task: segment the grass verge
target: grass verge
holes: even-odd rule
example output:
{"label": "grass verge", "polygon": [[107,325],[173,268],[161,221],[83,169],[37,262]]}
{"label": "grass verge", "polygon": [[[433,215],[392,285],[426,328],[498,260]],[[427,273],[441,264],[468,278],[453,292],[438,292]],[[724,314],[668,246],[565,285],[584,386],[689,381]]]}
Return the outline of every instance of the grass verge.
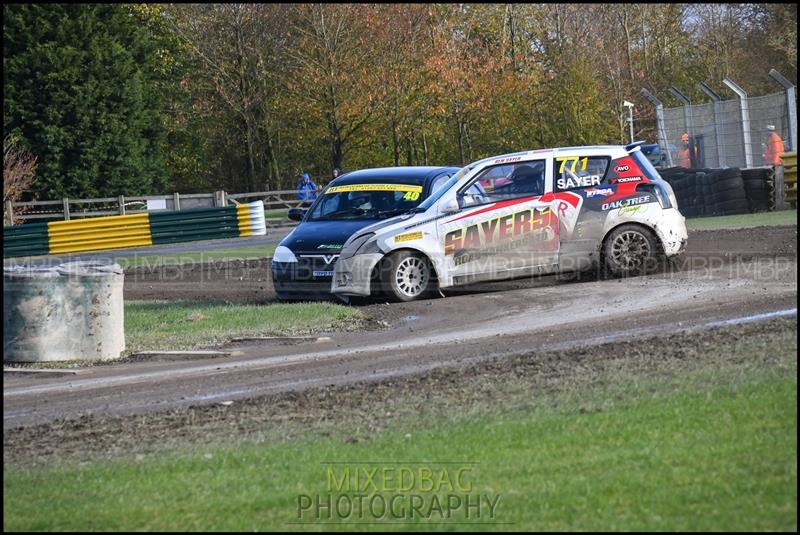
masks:
{"label": "grass verge", "polygon": [[789,225],[797,224],[797,209],[772,212],[698,218],[686,219],[687,230],[709,230],[750,228],[760,226]]}
{"label": "grass verge", "polygon": [[[410,380],[350,387],[253,402],[251,410],[275,410],[272,419],[258,420],[240,412],[226,413],[227,436],[209,441],[209,427],[179,447],[101,460],[26,466],[6,464],[4,475],[4,528],[8,530],[373,530],[382,529],[495,530],[796,530],[797,411],[796,322],[779,320],[757,325],[730,327],[702,335],[609,344],[583,355],[578,350],[504,360],[457,371],[440,371]],[[377,470],[377,491],[360,479],[366,495],[400,496],[397,519],[370,509],[360,515],[323,507],[327,496],[354,501],[359,492],[335,489],[345,467]],[[411,491],[400,490],[397,477],[403,467],[419,474],[424,467],[465,471],[463,493],[440,485],[440,493],[425,490],[420,476]],[[496,508],[478,507],[469,519],[463,506],[446,517],[431,507],[434,495],[495,499]],[[323,508],[304,510],[300,495],[322,500]],[[417,516],[412,513],[412,494],[424,501]],[[259,439],[238,440],[244,430],[261,434]],[[186,429],[173,423],[167,431],[174,436]],[[308,430],[297,435],[285,434],[290,427]],[[212,410],[221,415],[233,410],[217,406]],[[93,427],[92,438],[108,435]]]}
{"label": "grass verge", "polygon": [[127,352],[160,349],[191,349],[218,345],[236,337],[251,336],[275,336],[294,335],[336,330],[352,330],[365,326],[367,319],[363,312],[353,308],[331,303],[302,303],[262,305],[229,305],[209,303],[129,301],[125,303],[125,327]]}

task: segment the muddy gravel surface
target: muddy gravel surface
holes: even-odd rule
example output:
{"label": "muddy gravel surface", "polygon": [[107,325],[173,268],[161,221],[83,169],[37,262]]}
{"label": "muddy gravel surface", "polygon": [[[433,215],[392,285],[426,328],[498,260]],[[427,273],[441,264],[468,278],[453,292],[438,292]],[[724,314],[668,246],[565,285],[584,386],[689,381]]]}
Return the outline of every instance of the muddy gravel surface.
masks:
{"label": "muddy gravel surface", "polygon": [[723,383],[750,378],[752,370],[769,368],[776,374],[796,373],[797,318],[775,318],[759,322],[680,331],[662,335],[549,351],[527,350],[521,354],[482,360],[476,363],[381,379],[295,390],[133,416],[88,415],[4,430],[4,462],[32,464],[69,461],[81,463],[120,457],[139,459],[175,448],[206,448],[217,445],[230,446],[240,440],[252,442],[299,439],[305,436],[335,437],[349,443],[365,441],[378,433],[417,421],[422,414],[433,413],[438,418],[464,418],[499,410],[504,413],[544,406],[570,412],[601,412],[614,403],[613,390],[634,384],[647,389],[647,380],[670,380],[680,386],[696,377],[703,387],[713,387],[702,374],[713,368],[713,376]]}
{"label": "muddy gravel surface", "polygon": [[[788,317],[796,325],[797,288],[796,226],[692,232],[686,257],[652,275],[624,280],[582,280],[569,282],[552,277],[493,283],[447,293],[448,297],[403,304],[372,303],[361,308],[383,327],[359,333],[321,333],[322,338],[289,345],[268,341],[229,344],[230,357],[128,362],[76,370],[75,374],[36,374],[4,373],[4,452],[27,434],[43,430],[80,428],[96,437],[104,434],[101,423],[182,418],[186,411],[198,412],[231,400],[237,405],[263,399],[289,399],[322,389],[348,388],[354,384],[386,384],[445,370],[457,370],[491,361],[534,355],[588,354],[603,353],[610,344],[633,344],[660,351],[675,337],[690,331],[702,332]],[[140,269],[126,274],[126,299],[195,299],[237,302],[272,302],[268,260],[196,266],[172,273]],[[177,435],[192,432],[176,428]]]}
{"label": "muddy gravel surface", "polygon": [[[187,300],[263,304],[277,301],[271,281],[271,258],[258,259],[226,260],[206,262],[192,262],[179,266],[139,267],[126,270],[124,294],[126,299],[149,300]],[[761,257],[796,257],[797,226],[774,226],[734,230],[690,231],[686,254],[674,265],[668,266],[671,271],[710,268],[724,264]],[[565,282],[555,276],[487,283],[461,288],[448,289],[445,293],[450,295],[548,286]]]}

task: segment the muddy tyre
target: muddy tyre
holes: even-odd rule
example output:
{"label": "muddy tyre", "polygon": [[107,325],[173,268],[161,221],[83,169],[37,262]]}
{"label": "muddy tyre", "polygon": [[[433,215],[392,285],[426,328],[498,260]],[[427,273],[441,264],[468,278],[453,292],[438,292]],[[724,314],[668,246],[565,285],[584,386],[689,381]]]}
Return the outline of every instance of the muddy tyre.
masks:
{"label": "muddy tyre", "polygon": [[382,292],[393,301],[407,302],[427,297],[431,294],[435,284],[435,276],[431,264],[424,255],[406,250],[394,252],[384,259],[380,274]]}
{"label": "muddy tyre", "polygon": [[611,232],[603,243],[603,266],[607,275],[613,277],[627,277],[640,275],[654,271],[657,265],[659,250],[657,238],[651,230],[637,225],[622,225]]}

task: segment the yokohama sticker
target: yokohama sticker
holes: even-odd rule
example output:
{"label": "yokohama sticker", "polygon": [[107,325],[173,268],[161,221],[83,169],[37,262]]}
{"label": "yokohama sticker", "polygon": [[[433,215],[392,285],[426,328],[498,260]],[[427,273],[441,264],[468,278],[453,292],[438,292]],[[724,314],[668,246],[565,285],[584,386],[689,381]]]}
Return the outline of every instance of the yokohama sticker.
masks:
{"label": "yokohama sticker", "polygon": [[639,182],[643,181],[641,176],[634,176],[632,177],[617,178],[616,181],[618,183]]}

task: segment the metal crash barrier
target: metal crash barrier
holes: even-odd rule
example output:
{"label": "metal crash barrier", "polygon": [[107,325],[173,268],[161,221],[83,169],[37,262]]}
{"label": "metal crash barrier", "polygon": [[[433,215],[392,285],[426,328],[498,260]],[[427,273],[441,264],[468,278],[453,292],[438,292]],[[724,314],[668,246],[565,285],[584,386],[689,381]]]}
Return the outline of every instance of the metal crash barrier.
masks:
{"label": "metal crash barrier", "polygon": [[4,258],[26,256],[95,251],[181,242],[261,235],[266,235],[266,224],[263,201],[255,201],[250,203],[231,206],[93,218],[89,219],[5,226],[3,233]]}

